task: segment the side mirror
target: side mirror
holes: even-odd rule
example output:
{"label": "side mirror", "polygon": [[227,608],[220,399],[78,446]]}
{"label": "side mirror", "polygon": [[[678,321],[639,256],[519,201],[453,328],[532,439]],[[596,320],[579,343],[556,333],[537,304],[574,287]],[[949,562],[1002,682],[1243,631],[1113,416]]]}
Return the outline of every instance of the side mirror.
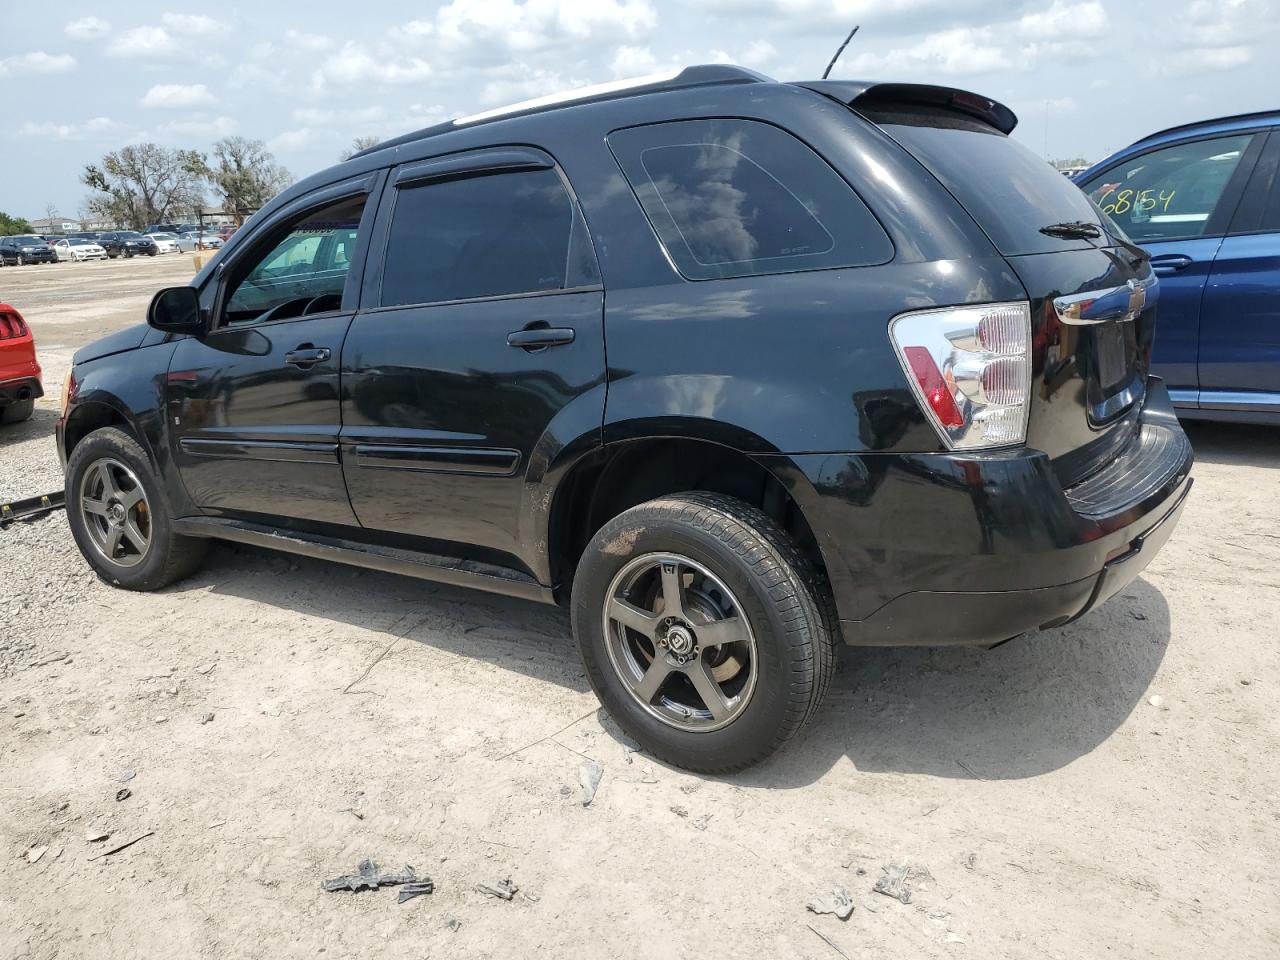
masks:
{"label": "side mirror", "polygon": [[147,322],[153,328],[170,333],[177,333],[198,335],[204,332],[205,326],[204,319],[199,303],[198,291],[191,287],[183,286],[162,289],[155,294],[148,309]]}

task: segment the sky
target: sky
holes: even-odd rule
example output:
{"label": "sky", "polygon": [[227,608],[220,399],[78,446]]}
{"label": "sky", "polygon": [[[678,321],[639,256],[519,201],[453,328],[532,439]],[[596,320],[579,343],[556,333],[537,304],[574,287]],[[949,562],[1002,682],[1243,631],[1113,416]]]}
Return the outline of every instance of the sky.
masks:
{"label": "sky", "polygon": [[1009,105],[1021,119],[1015,136],[1049,158],[1101,158],[1151,131],[1197,119],[1280,107],[1280,58],[1276,58],[1277,11],[1269,0],[526,0],[455,0],[445,3],[392,3],[315,0],[167,7],[162,3],[63,5],[0,3],[0,212],[41,218],[51,203],[62,216],[75,218],[88,192],[78,179],[83,167],[122,145],[143,141],[207,151],[216,139],[233,134],[263,140],[296,178],[330,166],[357,135],[388,137],[484,109],[574,87],[700,63],[733,62],[783,80],[816,79],[851,26],[862,25],[832,77],[943,83],[979,92]]}

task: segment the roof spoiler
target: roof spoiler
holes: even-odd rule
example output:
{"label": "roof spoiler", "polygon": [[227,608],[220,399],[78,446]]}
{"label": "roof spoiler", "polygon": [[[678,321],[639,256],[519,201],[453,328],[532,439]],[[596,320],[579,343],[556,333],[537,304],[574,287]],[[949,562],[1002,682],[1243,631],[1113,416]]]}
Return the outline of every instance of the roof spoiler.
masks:
{"label": "roof spoiler", "polygon": [[843,103],[852,108],[886,108],[895,105],[927,106],[955,111],[978,119],[1004,134],[1010,134],[1017,125],[1017,117],[1008,107],[985,96],[954,88],[922,84],[869,82],[865,81],[811,81],[797,84]]}

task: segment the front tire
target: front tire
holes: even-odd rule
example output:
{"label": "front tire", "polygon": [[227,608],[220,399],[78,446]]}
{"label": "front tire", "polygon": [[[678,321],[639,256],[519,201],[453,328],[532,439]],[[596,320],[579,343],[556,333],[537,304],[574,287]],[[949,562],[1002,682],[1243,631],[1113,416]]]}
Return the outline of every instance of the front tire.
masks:
{"label": "front tire", "polygon": [[172,528],[172,514],[145,451],[133,437],[117,428],[105,427],[91,433],[75,447],[68,462],[65,489],[68,520],[78,548],[97,574],[108,583],[131,590],[156,590],[194,573],[204,558],[208,541],[176,534]]}
{"label": "front tire", "polygon": [[834,626],[827,612],[826,589],[807,560],[777,523],[755,507],[720,494],[696,492],[663,497],[630,509],[607,523],[592,539],[579,562],[572,590],[572,624],[593,689],[620,727],[657,758],[689,770],[716,774],[738,770],[763,760],[794,735],[815,712],[828,687],[835,666]]}

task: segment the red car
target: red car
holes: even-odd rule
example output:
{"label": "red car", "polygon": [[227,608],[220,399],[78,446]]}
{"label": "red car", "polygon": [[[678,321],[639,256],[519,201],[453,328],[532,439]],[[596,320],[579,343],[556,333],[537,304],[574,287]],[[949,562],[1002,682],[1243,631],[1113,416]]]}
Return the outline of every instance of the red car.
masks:
{"label": "red car", "polygon": [[12,306],[0,302],[0,424],[16,423],[28,419],[33,413],[35,400],[43,395],[40,366],[37,362],[33,337],[21,314]]}

